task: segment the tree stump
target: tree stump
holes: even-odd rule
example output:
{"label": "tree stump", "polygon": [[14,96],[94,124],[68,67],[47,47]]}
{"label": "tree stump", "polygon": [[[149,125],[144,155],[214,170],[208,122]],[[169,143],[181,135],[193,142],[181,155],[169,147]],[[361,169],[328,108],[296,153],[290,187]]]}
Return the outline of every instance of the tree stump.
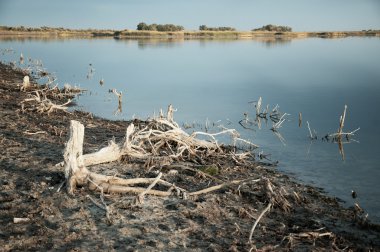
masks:
{"label": "tree stump", "polygon": [[84,127],[79,121],[72,120],[70,124],[69,140],[66,144],[64,155],[65,179],[66,177],[67,187],[68,193],[73,194],[74,190],[77,185],[83,185],[87,183],[87,176],[89,175],[89,171],[87,169],[84,165],[83,156],[83,147],[84,131]]}

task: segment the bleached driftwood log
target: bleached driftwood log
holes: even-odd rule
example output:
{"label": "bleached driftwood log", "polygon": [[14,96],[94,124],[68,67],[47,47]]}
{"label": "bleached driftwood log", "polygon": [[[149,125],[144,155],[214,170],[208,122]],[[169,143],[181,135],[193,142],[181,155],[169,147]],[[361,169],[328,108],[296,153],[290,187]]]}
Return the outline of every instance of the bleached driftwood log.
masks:
{"label": "bleached driftwood log", "polygon": [[[73,194],[76,186],[81,185],[79,186],[88,185],[92,190],[100,189],[105,192],[126,192],[152,194],[162,196],[168,196],[172,193],[169,191],[165,191],[149,190],[147,193],[145,188],[135,187],[129,187],[129,186],[137,183],[141,184],[146,183],[152,183],[152,179],[123,179],[112,176],[107,176],[91,172],[86,168],[84,160],[83,151],[84,127],[82,124],[77,121],[72,120],[70,126],[70,137],[66,145],[64,153],[64,167],[68,193]],[[155,183],[159,183],[169,186],[173,186],[173,184],[160,180]]]}

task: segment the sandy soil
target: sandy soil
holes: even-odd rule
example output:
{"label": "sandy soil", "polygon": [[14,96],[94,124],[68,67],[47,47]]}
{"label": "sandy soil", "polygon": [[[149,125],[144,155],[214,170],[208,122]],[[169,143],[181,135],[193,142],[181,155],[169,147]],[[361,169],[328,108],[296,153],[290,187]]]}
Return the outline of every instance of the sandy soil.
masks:
{"label": "sandy soil", "polygon": [[[121,140],[129,123],[125,121],[109,121],[93,117],[89,113],[77,112],[70,114],[60,111],[47,115],[34,112],[22,113],[20,103],[28,94],[20,91],[17,85],[21,84],[25,73],[0,63],[0,251],[44,251],[48,250],[77,251],[238,251],[285,251],[289,250],[296,251],[380,251],[380,227],[365,220],[358,209],[343,209],[337,199],[326,196],[321,190],[300,183],[260,163],[239,165],[223,160],[209,160],[203,167],[214,165],[217,171],[213,179],[196,172],[180,170],[176,172],[160,167],[164,179],[190,191],[218,184],[218,180],[227,181],[247,178],[262,179],[258,182],[238,185],[189,199],[182,199],[175,196],[164,198],[148,195],[143,204],[134,205],[135,195],[106,195],[105,201],[110,208],[111,219],[107,219],[104,210],[95,205],[88,196],[99,201],[99,193],[92,192],[85,188],[79,188],[72,197],[63,189],[57,192],[64,179],[63,168],[54,165],[64,160],[62,154],[67,137],[70,120],[76,119],[85,125],[85,137],[84,152],[92,152],[106,145],[112,137]],[[143,177],[156,177],[157,168],[149,171],[142,164],[124,160],[90,167],[92,171],[126,178]],[[253,234],[252,243],[247,243],[250,231],[255,221],[268,204],[269,199],[265,184],[269,180],[275,192],[283,192],[283,196],[289,204],[287,208],[278,203],[262,217]],[[14,218],[30,218],[22,223],[14,223]],[[32,134],[40,131],[45,133]]]}

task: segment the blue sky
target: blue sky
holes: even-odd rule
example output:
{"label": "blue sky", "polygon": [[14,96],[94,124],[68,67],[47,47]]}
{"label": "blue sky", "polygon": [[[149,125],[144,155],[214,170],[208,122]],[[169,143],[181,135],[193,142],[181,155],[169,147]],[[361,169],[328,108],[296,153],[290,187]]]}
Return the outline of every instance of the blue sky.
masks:
{"label": "blue sky", "polygon": [[75,28],[86,28],[135,29],[138,22],[155,23],[171,23],[184,26],[188,30],[198,29],[200,25],[204,24],[208,26],[230,26],[242,30],[249,30],[268,24],[274,24],[291,26],[296,31],[315,31],[380,29],[380,0],[234,0],[128,0],[124,1],[108,0],[67,0],[63,1],[49,0],[0,0],[0,25],[37,27],[44,26]]}

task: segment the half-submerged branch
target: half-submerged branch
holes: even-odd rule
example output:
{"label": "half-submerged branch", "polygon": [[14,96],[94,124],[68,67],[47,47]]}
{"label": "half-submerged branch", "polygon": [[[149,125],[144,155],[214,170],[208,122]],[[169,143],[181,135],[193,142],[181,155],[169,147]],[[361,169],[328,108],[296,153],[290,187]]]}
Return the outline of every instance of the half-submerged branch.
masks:
{"label": "half-submerged branch", "polygon": [[337,142],[338,144],[339,151],[344,161],[345,157],[343,145],[345,143],[343,139],[343,137],[345,137],[348,143],[349,141],[349,137],[354,135],[359,129],[360,131],[360,127],[350,132],[344,132],[343,130],[346,116],[347,106],[345,104],[343,113],[340,117],[339,122],[339,127],[336,133],[330,134],[329,133],[328,137],[332,137],[333,141]]}
{"label": "half-submerged branch", "polygon": [[359,129],[360,131],[360,127],[350,132],[343,132],[343,129],[345,121],[346,115],[347,105],[345,105],[343,113],[340,117],[339,122],[339,127],[337,132],[332,134],[329,134],[329,137],[340,138],[343,136],[347,137],[350,136],[354,135]]}

